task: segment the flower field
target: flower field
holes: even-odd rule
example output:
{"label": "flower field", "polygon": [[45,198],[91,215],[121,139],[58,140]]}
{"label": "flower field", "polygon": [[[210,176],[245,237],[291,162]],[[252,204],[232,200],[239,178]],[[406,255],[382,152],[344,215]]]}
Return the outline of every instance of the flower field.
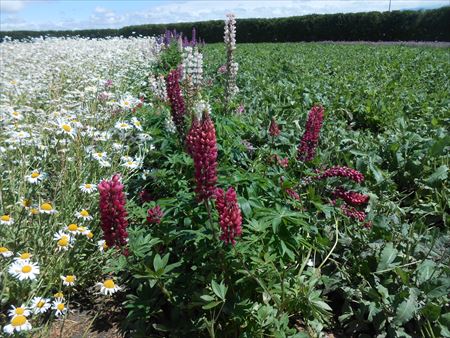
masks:
{"label": "flower field", "polygon": [[0,133],[0,323],[3,335],[45,336],[54,323],[62,324],[87,298],[113,305],[122,311],[118,323],[125,336],[138,337],[450,337],[450,268],[449,199],[448,176],[450,139],[448,129],[450,105],[448,49],[420,47],[304,43],[236,45],[234,16],[226,17],[224,44],[205,44],[182,39],[173,31],[160,38],[54,39],[1,43]]}

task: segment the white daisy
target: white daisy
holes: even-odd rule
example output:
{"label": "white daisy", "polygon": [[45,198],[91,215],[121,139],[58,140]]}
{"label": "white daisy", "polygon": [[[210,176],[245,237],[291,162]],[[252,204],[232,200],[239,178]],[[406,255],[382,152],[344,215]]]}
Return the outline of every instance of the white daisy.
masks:
{"label": "white daisy", "polygon": [[47,312],[50,307],[51,307],[50,300],[45,298],[39,297],[34,297],[31,301],[31,305],[30,307],[33,311],[34,314],[39,314]]}
{"label": "white daisy", "polygon": [[10,114],[11,117],[16,120],[22,120],[24,118],[22,114],[20,112],[16,111],[12,111]]}
{"label": "white daisy", "polygon": [[38,170],[33,170],[31,174],[25,176],[25,178],[29,183],[36,184],[46,178],[46,173],[42,172],[41,172]]}
{"label": "white daisy", "polygon": [[74,240],[73,237],[68,234],[63,232],[64,231],[59,231],[59,232],[55,234],[53,239],[56,241],[57,241],[57,249],[58,251],[65,250],[65,251],[74,245],[73,244]]}
{"label": "white daisy", "polygon": [[51,214],[55,214],[57,211],[53,208],[52,204],[47,202],[40,205],[39,210],[40,213]]}
{"label": "white daisy", "polygon": [[29,261],[33,255],[31,253],[27,252],[21,252],[23,253],[18,253],[18,255],[13,259],[16,261],[23,261],[21,262]]}
{"label": "white daisy", "polygon": [[122,121],[118,121],[117,123],[116,121],[115,128],[121,131],[126,131],[132,128],[132,127],[129,123]]}
{"label": "white daisy", "polygon": [[12,225],[14,222],[14,220],[10,215],[6,214],[1,216],[0,217],[0,224],[5,225]]}
{"label": "white daisy", "polygon": [[60,120],[57,124],[58,128],[58,134],[62,134],[72,137],[70,138],[74,138],[76,135],[76,129],[68,122]]}
{"label": "white daisy", "polygon": [[102,283],[97,283],[96,285],[100,287],[100,292],[105,295],[111,295],[121,290],[121,287],[120,287],[114,283],[115,282],[111,279],[107,279]]}
{"label": "white daisy", "polygon": [[75,216],[80,219],[87,220],[92,220],[93,218],[86,209],[82,209],[81,211],[77,212],[75,212]]}
{"label": "white daisy", "polygon": [[76,276],[75,275],[71,275],[63,276],[61,275],[60,277],[63,282],[63,285],[68,286],[74,286],[76,278]]}
{"label": "white daisy", "polygon": [[106,160],[107,158],[107,153],[105,152],[92,152],[92,157],[96,160],[100,161],[101,160]]}
{"label": "white daisy", "polygon": [[135,128],[139,130],[140,131],[142,131],[143,130],[141,122],[135,117],[132,117],[131,122]]}
{"label": "white daisy", "polygon": [[0,255],[2,255],[4,257],[11,257],[13,254],[14,253],[5,247],[0,247]]}
{"label": "white daisy", "polygon": [[89,183],[85,183],[79,186],[79,187],[82,192],[85,193],[89,194],[95,192],[97,190],[97,186],[94,184]]}
{"label": "white daisy", "polygon": [[141,165],[140,161],[132,160],[130,161],[125,162],[121,165],[123,166],[130,169],[136,169],[140,167]]}
{"label": "white daisy", "polygon": [[22,315],[26,317],[27,317],[30,315],[30,311],[29,310],[26,306],[22,304],[22,306],[18,307],[16,307],[12,305],[10,310],[8,310],[8,315],[12,318],[18,315]]}
{"label": "white daisy", "polygon": [[31,324],[28,321],[26,317],[22,315],[18,315],[11,319],[10,324],[6,325],[3,329],[4,332],[11,335],[14,334],[14,331],[19,332],[31,330],[32,328]]}
{"label": "white daisy", "polygon": [[31,199],[26,199],[28,198],[21,197],[18,203],[19,205],[28,210],[31,207],[32,203]]}
{"label": "white daisy", "polygon": [[105,160],[101,160],[97,163],[99,163],[100,167],[104,168],[108,168],[111,167],[111,163],[109,161]]}
{"label": "white daisy", "polygon": [[33,280],[36,279],[36,275],[40,274],[40,269],[38,265],[29,261],[16,261],[9,267],[8,271],[10,274],[17,278],[21,281],[27,279]]}
{"label": "white daisy", "polygon": [[97,242],[98,247],[100,252],[104,252],[108,249],[108,245],[107,245],[105,240],[101,240]]}
{"label": "white daisy", "polygon": [[52,304],[52,310],[53,308],[56,312],[55,313],[56,317],[59,317],[63,315],[67,312],[67,308],[65,305],[63,298],[57,298]]}

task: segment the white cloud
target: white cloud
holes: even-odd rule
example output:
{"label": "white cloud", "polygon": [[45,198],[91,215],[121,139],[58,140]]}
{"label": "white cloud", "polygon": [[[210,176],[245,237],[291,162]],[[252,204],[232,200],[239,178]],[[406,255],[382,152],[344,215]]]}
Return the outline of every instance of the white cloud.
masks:
{"label": "white cloud", "polygon": [[20,11],[25,5],[25,1],[17,0],[1,0],[0,3],[0,12],[2,13],[6,12],[7,13],[14,13]]}
{"label": "white cloud", "polygon": [[[157,6],[151,7],[151,1],[148,8],[141,11],[116,12],[103,6],[97,6],[88,18],[76,19],[62,19],[51,22],[37,22],[19,23],[5,22],[2,16],[2,30],[30,29],[34,30],[45,29],[76,29],[99,28],[119,28],[124,26],[154,23],[168,23],[200,21],[218,19],[222,20],[226,13],[233,12],[239,18],[266,17],[277,17],[294,16],[315,13],[328,13],[372,11],[388,11],[389,0],[304,0],[300,1],[290,0],[267,0],[251,1],[237,0],[225,1],[220,1],[173,1]],[[448,1],[434,0],[392,0],[391,10],[412,8],[435,7],[448,5]],[[14,1],[23,5],[26,1]],[[1,0],[2,5],[5,0]]]}

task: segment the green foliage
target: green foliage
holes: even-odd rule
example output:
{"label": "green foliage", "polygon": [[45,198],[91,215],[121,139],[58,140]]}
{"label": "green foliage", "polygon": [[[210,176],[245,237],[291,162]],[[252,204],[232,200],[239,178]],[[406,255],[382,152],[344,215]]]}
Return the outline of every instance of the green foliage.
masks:
{"label": "green foliage", "polygon": [[[193,163],[176,136],[163,129],[167,107],[159,101],[145,116],[145,128],[152,131],[156,148],[146,159],[145,165],[152,170],[146,179],[137,179],[132,183],[131,196],[144,188],[151,192],[154,201],[145,203],[135,202],[131,208],[130,257],[115,272],[121,274],[129,288],[125,304],[128,310],[127,327],[135,336],[306,337],[320,337],[329,332],[346,337],[431,337],[448,336],[450,284],[448,214],[448,138],[445,128],[449,106],[447,89],[450,70],[446,50],[419,48],[327,45],[321,44],[253,44],[238,45],[236,58],[240,65],[237,102],[242,102],[246,112],[238,116],[224,114],[220,77],[216,70],[224,61],[223,45],[208,45],[205,49],[205,78],[211,85],[204,88],[202,95],[210,99],[219,152],[219,187],[235,186],[244,218],[243,235],[234,247],[224,245],[218,238],[219,225],[214,210],[210,219],[206,205],[196,203],[194,191]],[[297,163],[295,156],[308,111],[315,102],[323,104],[326,114],[317,156],[311,164]],[[346,217],[329,203],[330,191],[337,185],[369,194],[370,202],[366,209],[373,228],[368,229]],[[365,173],[366,180],[362,186],[336,180],[301,185],[319,166],[346,165]],[[146,210],[156,205],[164,210],[161,224],[145,224]],[[267,134],[271,116],[281,125],[282,134],[274,139]],[[274,155],[290,158],[286,169],[277,164]],[[290,187],[300,194],[300,201],[291,199],[286,191]]]}
{"label": "green foliage", "polygon": [[[398,41],[413,40],[436,41],[450,41],[450,32],[448,22],[450,22],[450,7],[444,7],[439,9],[420,11],[409,11],[375,12],[298,16],[283,18],[259,19],[237,19],[237,41],[242,43],[257,42],[285,42],[334,40],[355,41],[363,40],[372,41]],[[168,24],[150,24],[124,27],[120,29],[103,29],[52,31],[6,31],[0,32],[0,40],[7,36],[13,39],[23,39],[31,37],[50,36],[56,37],[75,36],[94,38],[101,38],[109,36],[150,36],[163,34],[166,29],[175,29],[190,36],[191,28],[195,26],[200,37],[209,43],[219,42],[223,40],[223,21],[219,20],[197,22]]]}

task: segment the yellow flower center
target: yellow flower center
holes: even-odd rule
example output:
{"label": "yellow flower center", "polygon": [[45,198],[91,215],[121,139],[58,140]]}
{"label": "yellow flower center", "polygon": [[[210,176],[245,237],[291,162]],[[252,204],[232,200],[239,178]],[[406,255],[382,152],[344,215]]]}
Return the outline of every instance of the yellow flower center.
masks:
{"label": "yellow flower center", "polygon": [[69,224],[68,226],[68,230],[71,231],[77,231],[78,229],[78,228],[77,224]]}
{"label": "yellow flower center", "polygon": [[128,161],[127,163],[128,165],[132,165],[134,163],[132,161]]}
{"label": "yellow flower center", "polygon": [[62,127],[64,131],[69,132],[73,129],[72,128],[71,126],[67,124],[63,124]]}
{"label": "yellow flower center", "polygon": [[19,307],[15,309],[15,314],[18,315],[23,315],[25,311],[23,308]]}
{"label": "yellow flower center", "polygon": [[30,265],[26,265],[22,267],[22,273],[30,273],[32,271],[32,267]]}
{"label": "yellow flower center", "polygon": [[7,222],[11,221],[10,220],[10,216],[8,215],[4,215],[0,217],[1,220]]}
{"label": "yellow flower center", "polygon": [[89,216],[89,212],[88,211],[83,209],[80,213],[81,216],[85,217]]}
{"label": "yellow flower center", "polygon": [[22,206],[26,207],[30,207],[31,205],[31,200],[29,199],[23,199],[22,204]]}
{"label": "yellow flower center", "polygon": [[126,128],[128,125],[124,123],[122,123],[121,126],[122,128]]}
{"label": "yellow flower center", "polygon": [[17,116],[19,116],[19,113],[15,111],[12,113],[12,115]]}
{"label": "yellow flower center", "polygon": [[93,187],[92,186],[91,184],[85,184],[85,188],[89,189]]}
{"label": "yellow flower center", "polygon": [[65,305],[62,303],[60,303],[56,306],[57,310],[62,311],[65,309]]}
{"label": "yellow flower center", "polygon": [[39,214],[39,210],[35,208],[32,208],[30,211],[32,212],[30,213],[34,215]]}
{"label": "yellow flower center", "polygon": [[17,315],[19,316],[15,316],[11,321],[11,325],[14,327],[19,327],[25,324],[27,320],[25,316],[21,315]]}
{"label": "yellow flower center", "polygon": [[87,235],[88,238],[91,239],[92,239],[94,235],[93,234],[92,232],[89,232]]}
{"label": "yellow flower center", "polygon": [[20,259],[25,260],[31,258],[31,254],[27,252],[24,252],[26,253],[22,253],[20,256]]}
{"label": "yellow flower center", "polygon": [[113,289],[115,287],[115,283],[110,279],[106,280],[105,280],[103,284],[104,287],[108,289]]}
{"label": "yellow flower center", "polygon": [[67,236],[63,236],[60,240],[58,240],[57,244],[59,245],[57,246],[64,247],[68,246],[69,242],[69,238],[68,240]]}
{"label": "yellow flower center", "polygon": [[51,204],[49,203],[45,203],[41,205],[41,209],[47,211],[51,211],[53,208]]}
{"label": "yellow flower center", "polygon": [[102,152],[98,152],[97,155],[99,157],[103,157],[103,153]]}
{"label": "yellow flower center", "polygon": [[39,301],[36,305],[36,307],[41,308],[45,305],[45,302],[41,300],[42,301]]}
{"label": "yellow flower center", "polygon": [[108,249],[108,246],[105,242],[103,245],[103,249],[105,250]]}
{"label": "yellow flower center", "polygon": [[75,276],[73,275],[68,275],[67,277],[66,275],[65,281],[69,283],[73,283],[75,280]]}
{"label": "yellow flower center", "polygon": [[63,298],[64,297],[62,292],[58,292],[54,294],[54,297],[57,298]]}
{"label": "yellow flower center", "polygon": [[129,101],[124,101],[124,105],[129,105]]}
{"label": "yellow flower center", "polygon": [[0,247],[0,254],[3,253],[10,251],[5,247]]}
{"label": "yellow flower center", "polygon": [[38,172],[33,172],[31,175],[32,178],[36,178],[40,176],[40,173]]}

